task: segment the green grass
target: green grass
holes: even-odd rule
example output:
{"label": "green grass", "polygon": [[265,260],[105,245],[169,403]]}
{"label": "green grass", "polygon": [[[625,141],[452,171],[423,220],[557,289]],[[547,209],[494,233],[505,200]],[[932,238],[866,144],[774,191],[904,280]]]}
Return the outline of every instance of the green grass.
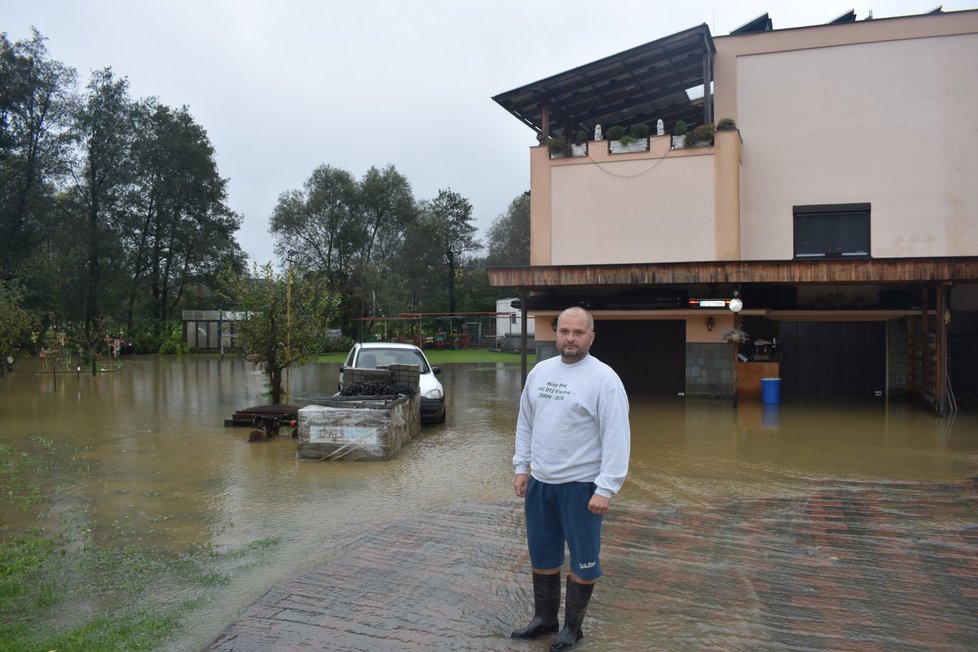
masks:
{"label": "green grass", "polygon": [[65,575],[64,560],[54,540],[36,537],[0,538],[0,615],[0,650],[25,650],[34,649],[27,643],[35,635],[37,623],[32,621],[32,615],[50,609],[59,603],[64,595],[65,583],[57,578]]}
{"label": "green grass", "polygon": [[178,626],[178,618],[175,613],[161,614],[146,611],[118,616],[98,616],[75,628],[46,639],[40,647],[36,647],[12,642],[10,647],[0,647],[5,650],[69,650],[81,652],[95,652],[139,650],[151,650],[160,647]]}
{"label": "green grass", "polygon": [[46,497],[38,480],[39,475],[54,468],[59,464],[57,457],[45,453],[53,453],[52,442],[47,438],[37,435],[32,435],[31,440],[39,454],[32,454],[22,451],[17,451],[7,444],[0,443],[0,495],[4,496],[22,512],[28,513],[42,503]]}
{"label": "green grass", "polygon": [[[67,527],[61,534],[53,535],[42,525],[16,528],[0,523],[0,652],[148,650],[162,648],[205,601],[212,600],[237,576],[270,563],[281,541],[273,538],[254,541],[238,548],[217,550],[209,541],[183,552],[115,545],[98,539],[87,525],[95,519],[90,512],[78,513],[81,524]],[[87,466],[73,463],[65,453],[71,448],[44,436],[33,436],[21,446],[0,443],[0,495],[14,506],[27,505],[42,523],[58,486],[41,493],[25,476],[43,484],[52,471],[74,477],[88,472]],[[173,587],[173,594],[187,596],[184,600],[171,602],[154,590],[161,585]]]}
{"label": "green grass", "polygon": [[[268,563],[279,543],[277,539],[255,541],[240,548],[218,552],[205,545],[182,554],[164,551],[100,545],[95,541],[83,546],[67,546],[61,538],[23,537],[0,537],[0,652],[34,652],[40,650],[104,651],[149,650],[163,647],[203,603],[212,598],[232,580],[231,576]],[[149,587],[162,583],[175,587],[174,591],[191,597],[178,603],[161,602],[159,596],[150,595]],[[119,606],[96,613],[88,613],[77,606],[102,602],[107,598]]]}
{"label": "green grass", "polygon": [[[500,363],[518,365],[522,362],[519,353],[492,351],[485,349],[476,349],[426,349],[425,354],[431,364],[437,366],[460,363]],[[341,364],[345,359],[348,352],[339,352],[319,356],[317,361]],[[532,366],[535,361],[535,354],[530,353],[527,357],[528,365]]]}

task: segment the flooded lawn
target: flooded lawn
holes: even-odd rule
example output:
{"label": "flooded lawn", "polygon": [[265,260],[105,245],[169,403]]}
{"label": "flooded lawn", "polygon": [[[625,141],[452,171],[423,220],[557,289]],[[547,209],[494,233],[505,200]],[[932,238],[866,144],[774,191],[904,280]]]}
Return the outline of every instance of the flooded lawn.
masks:
{"label": "flooded lawn", "polygon": [[[51,608],[43,628],[67,627],[91,615],[124,613],[134,608],[177,609],[180,630],[157,647],[176,650],[205,649],[253,604],[292,582],[330,587],[317,609],[336,609],[348,618],[329,631],[336,649],[450,649],[543,649],[510,644],[507,633],[531,608],[519,502],[512,496],[512,448],[520,379],[518,363],[444,366],[449,413],[445,425],[429,426],[391,462],[322,463],[296,460],[294,439],[248,444],[248,430],[222,426],[234,410],[264,403],[262,374],[241,359],[147,357],[128,360],[115,372],[50,376],[24,363],[0,382],[0,441],[10,462],[0,474],[2,535],[10,538],[27,532],[60,540],[69,551],[112,551],[119,561],[76,565],[62,587],[66,602]],[[966,480],[978,473],[978,420],[972,412],[941,420],[919,409],[880,401],[859,404],[788,400],[781,406],[636,396],[632,398],[633,452],[630,474],[606,524],[607,573],[585,625],[593,649],[774,649],[794,622],[777,605],[793,603],[776,578],[806,570],[793,584],[804,588],[810,576],[861,573],[866,581],[853,592],[891,588],[872,564],[897,552],[884,545],[887,538],[916,531],[917,542],[946,542],[964,568],[977,569],[975,525]],[[968,576],[973,593],[950,614],[958,626],[943,645],[925,644],[915,649],[965,649],[978,641],[978,585]],[[844,560],[818,532],[793,531],[813,519],[861,526],[863,548],[848,550],[855,567],[837,568]],[[333,393],[336,386],[336,365],[310,365],[291,373],[293,403]],[[885,635],[904,620],[898,611],[843,626],[869,644],[902,649]],[[119,569],[139,566],[169,560],[181,570],[149,574],[145,582],[119,577]],[[792,649],[835,649],[831,623],[824,634],[796,640]],[[233,633],[225,637],[222,649],[259,649]],[[419,630],[416,638],[397,639],[403,628]],[[384,600],[399,593],[411,597],[403,602]],[[803,601],[792,608],[822,608]],[[940,585],[940,596],[958,588]],[[94,588],[83,594],[72,583]]]}

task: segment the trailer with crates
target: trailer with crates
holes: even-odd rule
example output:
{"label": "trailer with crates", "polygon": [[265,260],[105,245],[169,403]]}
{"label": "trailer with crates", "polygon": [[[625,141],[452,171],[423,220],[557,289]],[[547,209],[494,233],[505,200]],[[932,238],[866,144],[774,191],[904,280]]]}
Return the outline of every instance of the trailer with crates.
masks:
{"label": "trailer with crates", "polygon": [[396,458],[403,447],[420,432],[419,365],[393,364],[376,369],[347,369],[345,373],[351,374],[350,387],[363,386],[379,392],[366,395],[336,395],[318,400],[298,410],[298,448],[297,455],[299,459],[330,461],[371,460],[386,460]]}

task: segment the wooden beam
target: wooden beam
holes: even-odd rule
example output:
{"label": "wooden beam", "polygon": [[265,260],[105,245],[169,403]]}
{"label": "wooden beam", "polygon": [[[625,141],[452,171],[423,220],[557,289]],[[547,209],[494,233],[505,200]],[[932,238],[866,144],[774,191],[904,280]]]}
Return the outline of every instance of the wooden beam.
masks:
{"label": "wooden beam", "polygon": [[903,283],[978,282],[978,257],[955,257],[951,258],[912,258],[804,261],[714,261],[710,262],[535,266],[500,268],[489,268],[489,285],[496,287],[522,287],[535,290],[559,288],[639,285],[644,286],[704,283],[822,284],[859,283]]}

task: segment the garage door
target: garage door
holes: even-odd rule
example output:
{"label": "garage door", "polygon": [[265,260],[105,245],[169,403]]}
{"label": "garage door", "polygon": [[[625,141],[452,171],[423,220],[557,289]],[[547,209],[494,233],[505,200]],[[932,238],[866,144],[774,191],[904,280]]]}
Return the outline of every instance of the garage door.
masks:
{"label": "garage door", "polygon": [[596,338],[591,351],[597,358],[610,365],[619,374],[628,393],[673,394],[685,391],[685,321],[597,320],[595,326]]}
{"label": "garage door", "polygon": [[780,329],[782,393],[810,396],[850,396],[873,397],[876,392],[885,392],[885,322],[780,322]]}

